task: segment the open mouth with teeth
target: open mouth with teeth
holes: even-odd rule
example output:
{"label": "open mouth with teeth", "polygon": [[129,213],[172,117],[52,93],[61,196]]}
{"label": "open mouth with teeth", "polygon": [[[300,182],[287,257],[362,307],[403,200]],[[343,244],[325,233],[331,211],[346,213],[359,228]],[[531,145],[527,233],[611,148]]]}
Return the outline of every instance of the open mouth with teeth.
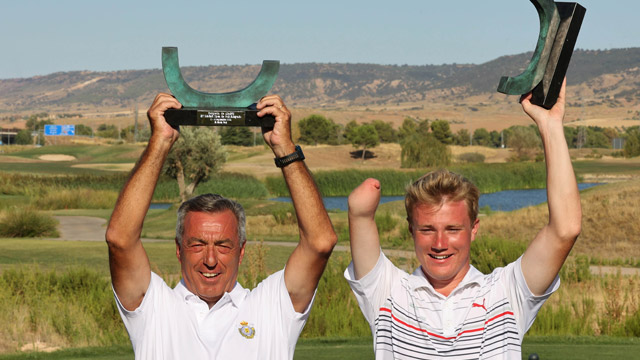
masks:
{"label": "open mouth with teeth", "polygon": [[448,258],[452,256],[452,254],[448,255],[437,255],[429,254],[430,257],[437,260],[443,260]]}
{"label": "open mouth with teeth", "polygon": [[201,273],[204,277],[209,278],[214,278],[220,274],[218,273]]}

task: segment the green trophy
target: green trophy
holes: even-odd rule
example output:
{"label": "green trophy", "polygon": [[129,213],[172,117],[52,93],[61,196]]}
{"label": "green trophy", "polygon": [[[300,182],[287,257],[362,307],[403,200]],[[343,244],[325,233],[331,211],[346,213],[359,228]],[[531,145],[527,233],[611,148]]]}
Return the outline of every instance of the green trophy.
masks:
{"label": "green trophy", "polygon": [[518,95],[525,94],[532,90],[532,103],[542,106],[549,109],[556,103],[559,92],[569,64],[586,9],[577,3],[555,2],[551,0],[530,0],[537,9],[540,20],[540,30],[537,45],[531,60],[526,70],[521,74],[515,77],[502,76],[497,90],[504,94]]}
{"label": "green trophy", "polygon": [[183,105],[183,109],[170,109],[165,112],[165,118],[170,125],[177,127],[184,125],[207,126],[244,126],[273,127],[275,120],[273,116],[267,115],[261,118],[256,115],[258,111],[255,106],[258,101],[269,92],[277,77],[279,69],[279,61],[263,61],[262,67],[256,79],[244,89],[226,93],[205,93],[194,89],[185,82],[179,66],[177,47],[162,47],[162,63],[164,76],[169,89],[178,101]]}

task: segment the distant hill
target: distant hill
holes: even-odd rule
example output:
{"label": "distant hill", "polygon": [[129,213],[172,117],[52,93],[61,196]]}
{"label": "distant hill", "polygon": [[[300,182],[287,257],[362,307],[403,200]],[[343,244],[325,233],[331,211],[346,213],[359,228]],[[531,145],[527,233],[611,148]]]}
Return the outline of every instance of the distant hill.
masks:
{"label": "distant hill", "polygon": [[[420,101],[431,99],[463,99],[474,95],[495,93],[500,77],[504,75],[514,76],[524,71],[532,53],[501,57],[483,64],[457,64],[416,66],[396,65],[314,63],[282,64],[279,76],[271,92],[284,97],[287,102],[299,106],[317,107],[334,104],[357,105]],[[75,111],[107,109],[130,109],[136,104],[150,104],[155,94],[167,90],[161,69],[107,72],[91,72],[85,71],[63,72],[29,78],[0,80],[0,113],[35,111]],[[568,73],[570,85],[577,87],[578,101],[602,102],[622,99],[636,104],[640,99],[640,48],[605,50],[575,50]],[[198,90],[209,92],[223,92],[241,89],[252,81],[260,70],[260,65],[216,66],[184,67],[182,71],[188,83]]]}

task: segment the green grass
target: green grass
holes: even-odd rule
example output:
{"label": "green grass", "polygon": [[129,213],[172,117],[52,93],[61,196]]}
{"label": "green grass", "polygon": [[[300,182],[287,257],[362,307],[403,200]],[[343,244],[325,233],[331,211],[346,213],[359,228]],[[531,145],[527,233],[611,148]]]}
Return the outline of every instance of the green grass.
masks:
{"label": "green grass", "polygon": [[78,163],[61,162],[57,163],[0,163],[0,172],[11,173],[49,174],[68,175],[98,175],[105,174],[103,175],[113,174],[113,171],[75,167],[71,166]]}
{"label": "green grass", "polygon": [[591,174],[595,173],[600,174],[619,174],[640,173],[640,161],[617,161],[595,160],[592,161],[574,161],[573,166],[576,174],[580,175],[589,173]]}
{"label": "green grass", "polygon": [[[471,164],[451,166],[449,170],[462,174],[476,184],[482,193],[487,193],[511,189],[525,189],[544,188],[546,183],[545,167],[543,163],[505,163],[501,164]],[[383,170],[357,170],[352,169],[339,171],[319,171],[314,174],[314,178],[323,196],[348,196],[352,190],[368,177],[379,179],[382,185],[381,190],[382,196],[396,196],[404,194],[406,186],[424,174],[433,169],[424,169],[409,171]],[[266,185],[270,193],[276,196],[288,196],[288,191],[281,176],[270,176],[265,178]]]}
{"label": "green grass", "polygon": [[339,359],[362,360],[373,359],[373,341],[371,337],[349,338],[335,338],[313,339],[301,339],[297,342],[294,358],[296,360],[322,360]]}
{"label": "green grass", "polygon": [[70,349],[61,350],[50,353],[44,353],[40,352],[0,355],[0,360],[26,360],[47,359],[54,360],[59,359],[90,360],[88,359],[123,360],[129,360],[134,359],[133,351],[131,345],[113,345],[115,346],[101,347],[93,347]]}
{"label": "green grass", "polygon": [[119,144],[121,145],[52,145],[28,149],[26,150],[13,153],[10,155],[36,159],[41,155],[50,154],[56,154],[74,156],[77,160],[74,162],[95,163],[131,163],[136,161],[142,151],[143,147],[139,145]]}
{"label": "green grass", "polygon": [[29,198],[28,196],[18,195],[0,195],[0,210],[13,207],[14,206],[24,205],[24,204],[29,202]]}
{"label": "green grass", "polygon": [[[7,239],[0,238],[0,270],[25,266],[34,266],[44,270],[64,271],[70,267],[86,267],[99,272],[105,276],[109,275],[107,244],[103,242],[67,241],[32,239]],[[180,267],[175,255],[175,243],[171,241],[161,242],[145,243],[144,246],[148,254],[153,270],[161,274],[180,274]],[[263,245],[267,248],[266,267],[267,272],[271,273],[283,268],[286,260],[293,250],[293,247]],[[256,245],[248,244],[246,252],[251,252]],[[243,262],[243,266],[247,265]]]}
{"label": "green grass", "polygon": [[[577,338],[555,337],[536,338],[525,337],[522,349],[522,359],[528,359],[529,354],[537,353],[542,360],[573,360],[596,359],[640,359],[640,340],[636,338],[626,339],[599,337],[583,337]],[[353,338],[300,339],[297,344],[294,359],[299,360],[342,359],[347,360],[366,360],[373,359],[373,346],[371,337]],[[133,360],[133,352],[130,345],[115,345],[117,346],[83,348],[62,350],[51,353],[28,353],[4,355],[0,355],[0,360],[70,359],[77,360],[94,359]]]}
{"label": "green grass", "polygon": [[640,359],[640,338],[634,338],[592,337],[593,336],[577,337],[562,337],[525,337],[523,344],[523,359],[527,359],[529,354],[534,353],[538,354],[540,359],[547,360],[557,359],[562,360],[609,359],[615,360],[622,359]]}

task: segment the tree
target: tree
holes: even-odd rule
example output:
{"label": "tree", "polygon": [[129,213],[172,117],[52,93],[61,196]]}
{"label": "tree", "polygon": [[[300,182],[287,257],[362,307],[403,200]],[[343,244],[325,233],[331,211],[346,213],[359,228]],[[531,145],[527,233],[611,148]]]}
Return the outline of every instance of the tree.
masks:
{"label": "tree", "polygon": [[493,147],[499,148],[501,145],[501,134],[498,132],[494,130],[490,132],[490,145]]}
{"label": "tree", "polygon": [[479,128],[474,131],[473,136],[473,144],[476,145],[483,146],[487,146],[489,145],[491,141],[490,134],[485,128]]}
{"label": "tree", "polygon": [[379,120],[372,120],[372,124],[375,128],[378,135],[381,143],[392,143],[397,142],[398,139],[397,134],[390,123]]}
{"label": "tree", "polygon": [[97,133],[96,133],[98,137],[107,138],[112,138],[116,139],[119,137],[119,133],[118,129],[115,125],[111,124],[108,125],[103,123],[99,125],[97,129]]}
{"label": "tree", "polygon": [[533,158],[541,145],[541,141],[534,129],[530,127],[520,126],[511,126],[509,134],[507,138],[507,146],[515,151],[518,160],[528,160]]}
{"label": "tree", "polygon": [[640,127],[634,126],[626,130],[626,139],[623,150],[623,155],[628,158],[638,156],[640,155]]}
{"label": "tree", "polygon": [[468,130],[464,128],[458,130],[454,136],[454,143],[455,145],[464,146],[468,146],[470,142],[471,137]]}
{"label": "tree", "polygon": [[353,140],[356,136],[357,130],[359,126],[355,120],[352,120],[346,124],[343,131],[343,135],[344,139],[348,141],[349,143],[353,143],[352,138]]}
{"label": "tree", "polygon": [[372,124],[362,124],[356,129],[351,141],[353,146],[357,149],[358,148],[362,148],[362,161],[366,160],[365,159],[365,155],[367,148],[371,148],[377,146],[379,143],[379,137],[375,128]]}
{"label": "tree", "polygon": [[583,147],[594,148],[611,148],[611,142],[604,133],[602,128],[597,127],[593,127],[589,126],[591,127],[587,127],[587,139],[586,143]]}
{"label": "tree", "polygon": [[336,145],[338,144],[338,134],[339,126],[333,122],[334,121],[321,115],[313,114],[297,122],[300,132],[300,136],[299,141],[305,144],[311,144],[316,145],[320,143]]}
{"label": "tree", "polygon": [[93,134],[93,129],[90,127],[83,124],[77,124],[79,125],[75,125],[75,134],[79,136],[92,136]]}
{"label": "tree", "polygon": [[46,119],[42,120],[38,120],[41,118],[48,118],[48,113],[44,112],[40,113],[31,115],[27,118],[26,125],[26,129],[33,131],[43,130],[44,129],[44,125],[50,125],[54,123],[50,120]]}
{"label": "tree", "polygon": [[450,126],[447,120],[436,120],[431,123],[431,130],[436,139],[442,143],[448,145],[453,143],[453,135],[450,129]]}
{"label": "tree", "polygon": [[254,134],[248,127],[240,126],[228,126],[226,127],[221,127],[219,132],[221,139],[222,144],[225,145],[252,146],[254,143]]}
{"label": "tree", "polygon": [[576,148],[577,128],[573,127],[569,127],[565,126],[564,129],[564,136],[569,148]]}
{"label": "tree", "polygon": [[418,126],[418,122],[412,118],[408,117],[406,117],[398,130],[397,135],[400,143],[404,142],[403,141],[414,133],[415,133]]}
{"label": "tree", "polygon": [[174,145],[167,158],[165,165],[165,173],[177,180],[181,199],[184,202],[190,198],[198,185],[202,182],[207,180],[213,174],[217,172],[226,160],[227,154],[220,140],[220,136],[215,130],[210,127],[182,127],[180,131],[180,136]]}
{"label": "tree", "polygon": [[28,129],[23,129],[18,132],[15,138],[15,143],[21,145],[27,145],[31,144],[33,140],[31,135],[32,131]]}
{"label": "tree", "polygon": [[438,166],[448,166],[451,161],[451,153],[449,148],[438,140],[432,133],[423,134],[416,133],[404,139],[402,144],[401,161],[401,167],[406,168],[422,168]]}

